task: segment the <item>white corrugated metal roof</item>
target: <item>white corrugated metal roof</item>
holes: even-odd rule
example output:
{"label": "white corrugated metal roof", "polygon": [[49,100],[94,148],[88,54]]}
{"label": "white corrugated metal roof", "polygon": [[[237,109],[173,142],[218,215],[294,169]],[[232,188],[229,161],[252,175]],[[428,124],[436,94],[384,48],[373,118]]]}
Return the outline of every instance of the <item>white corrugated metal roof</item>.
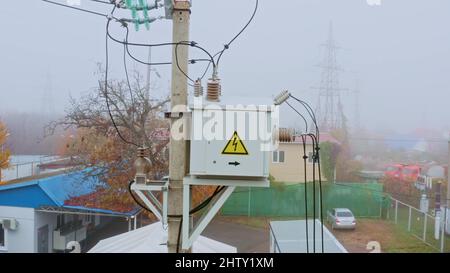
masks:
{"label": "white corrugated metal roof", "polygon": [[[88,252],[89,253],[167,253],[167,248],[166,244],[167,238],[167,231],[163,229],[162,224],[158,222],[129,232],[127,232],[101,241]],[[235,247],[207,238],[200,235],[196,242],[194,242],[192,251],[195,253],[236,253],[237,249]]]}
{"label": "white corrugated metal roof", "polygon": [[[314,253],[314,248],[313,241],[314,236],[313,229],[313,220],[308,220],[308,237],[306,232],[306,220],[296,220],[292,221],[270,221],[271,237],[274,238],[279,248],[279,252],[284,253],[307,253],[307,242],[306,238],[308,238],[309,253]],[[327,228],[324,225],[323,229],[324,237],[324,253],[347,253],[347,251]],[[315,225],[315,239],[316,253],[322,253],[321,242],[321,224],[319,220],[316,220]]]}

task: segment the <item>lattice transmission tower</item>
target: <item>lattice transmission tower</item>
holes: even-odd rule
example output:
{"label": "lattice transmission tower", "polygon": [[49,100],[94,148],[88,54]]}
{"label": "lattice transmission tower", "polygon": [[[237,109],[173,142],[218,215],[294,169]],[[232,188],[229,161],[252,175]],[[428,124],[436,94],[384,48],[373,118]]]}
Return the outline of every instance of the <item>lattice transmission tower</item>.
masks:
{"label": "lattice transmission tower", "polygon": [[339,73],[341,70],[337,63],[337,51],[339,48],[336,44],[333,34],[333,25],[330,21],[328,39],[323,46],[325,50],[324,58],[322,62],[319,66],[322,70],[320,83],[319,87],[313,88],[318,90],[318,101],[316,110],[319,127],[323,131],[330,131],[342,127],[343,117],[343,106],[341,100],[341,92],[347,90],[339,88]]}

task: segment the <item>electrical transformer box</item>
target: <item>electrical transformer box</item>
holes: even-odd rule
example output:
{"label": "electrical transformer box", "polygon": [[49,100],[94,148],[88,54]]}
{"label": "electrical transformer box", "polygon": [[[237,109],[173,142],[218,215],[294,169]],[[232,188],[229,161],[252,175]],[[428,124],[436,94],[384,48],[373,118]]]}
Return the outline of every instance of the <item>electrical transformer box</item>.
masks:
{"label": "electrical transformer box", "polygon": [[272,120],[272,108],[269,106],[248,106],[222,107],[207,105],[201,105],[203,106],[191,107],[192,112],[190,150],[190,175],[201,177],[211,177],[229,179],[234,179],[267,178],[269,175],[269,169],[270,151],[273,146],[273,139],[272,132],[276,123]]}

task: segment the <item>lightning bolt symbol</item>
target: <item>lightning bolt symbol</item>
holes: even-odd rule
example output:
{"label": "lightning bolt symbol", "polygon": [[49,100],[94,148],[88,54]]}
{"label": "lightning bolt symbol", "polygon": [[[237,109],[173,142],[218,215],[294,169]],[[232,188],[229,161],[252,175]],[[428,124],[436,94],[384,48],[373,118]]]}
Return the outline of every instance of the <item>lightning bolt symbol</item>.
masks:
{"label": "lightning bolt symbol", "polygon": [[234,152],[235,150],[236,152],[237,148],[238,143],[236,138],[234,138],[233,141],[232,146],[234,146]]}

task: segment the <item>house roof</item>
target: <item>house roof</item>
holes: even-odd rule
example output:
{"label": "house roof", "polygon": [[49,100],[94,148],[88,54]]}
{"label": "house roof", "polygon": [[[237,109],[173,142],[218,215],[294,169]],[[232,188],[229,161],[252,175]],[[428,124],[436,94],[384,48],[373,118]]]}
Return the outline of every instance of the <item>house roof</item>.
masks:
{"label": "house roof", "polygon": [[[320,143],[330,142],[336,144],[340,145],[341,143],[329,133],[320,133],[319,138]],[[294,141],[291,143],[303,143],[302,141],[302,137],[298,135],[296,136],[294,136]],[[308,144],[312,144],[312,140],[311,137],[307,137],[306,139],[306,143]]]}
{"label": "house roof", "polygon": [[58,207],[68,209],[74,209],[105,213],[109,214],[134,215],[137,210],[131,207],[128,212],[109,210],[97,207],[88,207],[82,204],[72,205],[69,201],[74,198],[94,193],[105,184],[94,177],[89,177],[85,176],[85,171],[75,171],[77,172],[66,173],[44,178],[39,178],[29,181],[20,183],[8,184],[0,187],[0,206],[28,207],[29,208],[52,207]]}
{"label": "house roof", "polygon": [[[102,240],[87,253],[168,253],[166,242],[167,242],[167,231],[164,230],[161,222],[157,222],[141,228]],[[193,253],[236,253],[237,249],[234,247],[202,236],[200,236],[193,244]]]}
{"label": "house roof", "polygon": [[[307,244],[307,241],[311,242],[315,241],[317,252],[322,252],[321,245],[322,245],[321,228],[321,224],[318,219],[314,220],[311,219],[307,220],[277,221],[270,221],[270,232],[278,253],[311,253],[314,251],[312,243]],[[323,239],[324,253],[347,253],[347,251],[329,230],[324,225],[323,230]],[[315,235],[313,229],[315,220]],[[306,229],[307,225],[310,228]]]}

